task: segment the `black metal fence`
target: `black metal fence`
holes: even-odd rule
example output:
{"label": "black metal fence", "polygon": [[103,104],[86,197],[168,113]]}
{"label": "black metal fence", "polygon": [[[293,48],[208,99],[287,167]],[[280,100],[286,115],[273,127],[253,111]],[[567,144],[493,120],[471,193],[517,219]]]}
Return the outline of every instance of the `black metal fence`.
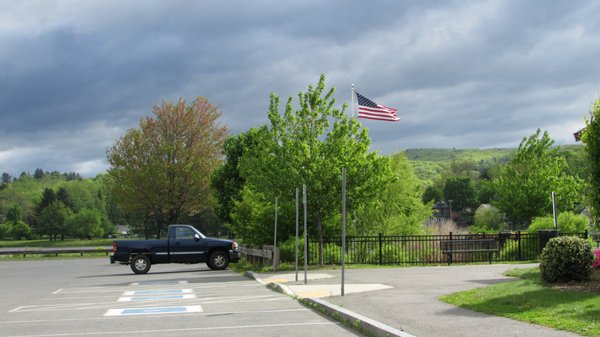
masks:
{"label": "black metal fence", "polygon": [[[461,240],[473,240],[494,239],[497,243],[498,250],[493,253],[491,260],[495,262],[525,261],[536,260],[549,239],[557,235],[556,232],[540,232],[535,234],[519,232],[513,233],[479,234],[419,235],[385,236],[381,234],[377,236],[346,236],[346,253],[345,260],[347,264],[411,265],[428,264],[447,264],[450,257],[454,263],[469,262],[490,262],[490,252],[461,252],[450,255],[442,251],[442,241]],[[323,264],[341,264],[341,237],[323,237]],[[308,264],[319,264],[319,244],[313,237],[308,244]],[[587,231],[583,233],[557,233],[561,236],[572,235],[587,239],[589,235]]]}

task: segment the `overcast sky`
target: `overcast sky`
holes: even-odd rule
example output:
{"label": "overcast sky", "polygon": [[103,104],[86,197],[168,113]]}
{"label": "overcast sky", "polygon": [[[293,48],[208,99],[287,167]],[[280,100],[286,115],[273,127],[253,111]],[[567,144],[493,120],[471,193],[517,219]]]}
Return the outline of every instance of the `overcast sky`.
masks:
{"label": "overcast sky", "polygon": [[581,128],[600,87],[600,1],[396,1],[331,1],[317,0],[287,1],[158,1],[0,0],[0,171],[15,175],[41,168],[46,171],[77,172],[88,177],[107,170],[106,151],[127,129],[137,127],[141,117],[152,115],[152,107],[164,100],[176,101],[180,96],[189,101],[203,95],[222,110],[222,122],[235,134],[266,123],[269,94],[276,91],[284,100],[318,81],[321,72],[327,75],[327,85],[335,86],[338,105],[351,100],[351,84],[355,83],[357,91],[381,104],[398,109],[401,122],[361,121],[370,130],[372,149],[385,154],[412,148],[473,148],[516,147],[523,137],[531,135],[537,128],[548,131],[557,144],[574,144],[572,133]]}

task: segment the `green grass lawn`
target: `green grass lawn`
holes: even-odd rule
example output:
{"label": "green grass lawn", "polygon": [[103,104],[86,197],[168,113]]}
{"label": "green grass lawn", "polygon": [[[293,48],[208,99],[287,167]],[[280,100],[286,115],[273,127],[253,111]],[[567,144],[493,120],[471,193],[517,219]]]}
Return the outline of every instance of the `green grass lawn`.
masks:
{"label": "green grass lawn", "polygon": [[442,301],[467,309],[542,325],[556,329],[568,331],[587,336],[600,336],[600,292],[598,292],[600,281],[600,270],[594,270],[592,281],[585,284],[565,284],[553,287],[547,285],[542,282],[538,268],[518,269],[507,272],[507,276],[515,276],[523,279],[512,282],[505,282],[483,288],[474,289],[441,297]]}

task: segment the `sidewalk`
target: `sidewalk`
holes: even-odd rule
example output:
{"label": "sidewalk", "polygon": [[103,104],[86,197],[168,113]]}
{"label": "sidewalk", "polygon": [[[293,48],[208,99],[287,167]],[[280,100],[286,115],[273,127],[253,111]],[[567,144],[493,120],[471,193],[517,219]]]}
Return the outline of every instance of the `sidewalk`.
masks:
{"label": "sidewalk", "polygon": [[[316,304],[322,303],[333,310],[348,311],[352,314],[372,320],[382,325],[391,327],[392,331],[380,333],[384,335],[431,337],[504,337],[508,336],[557,337],[573,337],[578,335],[527,323],[471,311],[455,307],[437,300],[439,296],[465,290],[485,286],[514,279],[501,275],[504,271],[514,268],[527,268],[535,265],[475,265],[371,269],[351,269],[345,271],[345,296],[340,296],[341,287],[340,270],[309,272],[306,286],[303,271],[298,274],[299,281],[295,281],[295,273],[265,273],[253,275],[257,280],[276,288],[293,296],[312,299]],[[351,323],[360,318],[352,318]]]}

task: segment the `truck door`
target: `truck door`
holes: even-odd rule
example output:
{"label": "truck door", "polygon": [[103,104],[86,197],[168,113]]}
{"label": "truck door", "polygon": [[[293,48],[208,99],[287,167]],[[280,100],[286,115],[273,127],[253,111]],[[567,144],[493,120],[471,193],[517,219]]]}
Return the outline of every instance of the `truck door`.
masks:
{"label": "truck door", "polygon": [[195,236],[196,232],[191,227],[185,226],[179,226],[172,228],[175,229],[169,233],[170,258],[171,262],[180,263],[194,263],[206,261],[205,253],[206,255],[206,249],[203,244],[203,238]]}

